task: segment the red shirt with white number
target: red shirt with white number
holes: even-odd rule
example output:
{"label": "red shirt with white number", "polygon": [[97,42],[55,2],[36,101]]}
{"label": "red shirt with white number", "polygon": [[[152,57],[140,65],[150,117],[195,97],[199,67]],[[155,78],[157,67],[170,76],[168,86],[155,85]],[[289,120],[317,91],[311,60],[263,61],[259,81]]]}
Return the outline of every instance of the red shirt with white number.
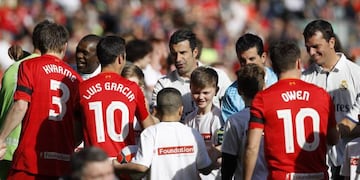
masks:
{"label": "red shirt with white number", "polygon": [[97,146],[105,150],[110,157],[116,157],[124,146],[135,144],[135,135],[133,125],[135,115],[139,122],[145,120],[149,115],[148,111],[146,107],[145,98],[143,92],[137,84],[122,77],[116,73],[110,73],[104,72],[81,83],[79,90],[81,108],[84,116],[83,118],[84,136],[85,146]]}
{"label": "red shirt with white number", "polygon": [[21,63],[19,69],[17,87],[14,97],[15,100],[24,100],[29,102],[28,108],[22,123],[22,129],[18,147],[14,155],[12,168],[28,172],[34,174],[53,176],[59,176],[69,173],[70,168],[70,157],[75,147],[75,142],[73,130],[77,102],[76,97],[79,83],[82,81],[81,77],[66,63],[54,56],[48,55],[44,55],[39,57],[28,60]]}
{"label": "red shirt with white number", "polygon": [[250,129],[259,128],[263,128],[265,141],[264,146],[266,159],[268,164],[270,179],[278,178],[283,179],[287,176],[291,176],[291,173],[322,173],[326,176],[327,167],[325,162],[326,150],[326,138],[328,129],[336,126],[334,115],[334,106],[328,93],[321,88],[297,79],[286,79],[280,81],[272,86],[257,94],[254,99],[251,109],[251,117],[249,127]]}

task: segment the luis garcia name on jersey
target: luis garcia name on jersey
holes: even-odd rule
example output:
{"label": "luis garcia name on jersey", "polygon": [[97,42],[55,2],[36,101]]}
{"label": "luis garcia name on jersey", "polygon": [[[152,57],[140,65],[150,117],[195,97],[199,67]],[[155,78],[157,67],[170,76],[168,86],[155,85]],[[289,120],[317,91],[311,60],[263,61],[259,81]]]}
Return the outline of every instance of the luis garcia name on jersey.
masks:
{"label": "luis garcia name on jersey", "polygon": [[128,98],[128,99],[131,103],[135,98],[135,97],[134,93],[130,90],[130,88],[120,83],[110,82],[105,82],[104,84],[100,83],[98,83],[89,87],[86,91],[87,94],[84,94],[82,97],[88,100],[89,99],[95,94],[104,90],[109,91],[114,91],[118,92]]}

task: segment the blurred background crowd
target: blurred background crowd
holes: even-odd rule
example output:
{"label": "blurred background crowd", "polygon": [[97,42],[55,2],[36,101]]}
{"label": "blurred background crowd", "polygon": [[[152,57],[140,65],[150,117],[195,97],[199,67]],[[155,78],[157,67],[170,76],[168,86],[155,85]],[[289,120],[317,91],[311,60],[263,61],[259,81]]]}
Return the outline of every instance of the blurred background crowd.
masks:
{"label": "blurred background crowd", "polygon": [[235,43],[239,36],[245,32],[249,32],[259,35],[267,45],[274,39],[284,38],[296,40],[303,49],[303,63],[305,69],[308,63],[302,33],[305,24],[314,19],[321,18],[331,22],[340,41],[344,52],[354,61],[360,61],[360,0],[0,0],[0,72],[2,72],[13,62],[8,56],[7,49],[12,44],[19,44],[25,50],[32,52],[31,34],[33,27],[44,18],[52,19],[56,22],[65,25],[71,34],[68,46],[66,61],[71,64],[75,64],[74,55],[77,44],[82,37],[90,33],[99,35],[116,34],[128,39],[134,38],[141,39],[157,39],[163,41],[163,47],[153,47],[162,52],[160,66],[168,66],[168,38],[177,28],[189,28],[195,32],[202,43],[202,51],[200,60],[205,63],[224,68],[232,78],[238,66],[235,51]]}

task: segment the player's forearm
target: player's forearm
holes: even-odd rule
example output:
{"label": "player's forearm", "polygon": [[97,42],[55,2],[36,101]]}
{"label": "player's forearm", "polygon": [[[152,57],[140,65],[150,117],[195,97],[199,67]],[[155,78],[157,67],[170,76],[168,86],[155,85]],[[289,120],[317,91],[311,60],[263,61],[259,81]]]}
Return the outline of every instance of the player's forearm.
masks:
{"label": "player's forearm", "polygon": [[262,136],[262,129],[261,129],[255,128],[257,129],[251,129],[248,131],[248,135],[247,144],[245,149],[244,162],[244,180],[251,180],[256,163],[257,158],[259,150],[261,138]]}
{"label": "player's forearm", "polygon": [[149,115],[145,120],[141,122],[142,124],[142,126],[144,129],[150,126],[155,124],[154,120],[152,116],[153,115]]}
{"label": "player's forearm", "polygon": [[4,124],[0,131],[0,142],[4,142],[7,137],[17,125],[19,125],[24,117],[28,107],[28,102],[21,100],[17,100],[19,101],[15,101],[13,105],[11,106],[5,119]]}
{"label": "player's forearm", "polygon": [[338,130],[336,129],[338,128],[333,127],[335,128],[331,128],[328,130],[327,137],[327,144],[330,145],[336,145],[338,142],[340,138],[340,134]]}
{"label": "player's forearm", "polygon": [[113,167],[114,167],[116,172],[121,173],[127,174],[142,173],[146,172],[148,169],[147,167],[139,164],[131,163],[126,163],[122,164],[117,161],[118,160],[113,160]]}
{"label": "player's forearm", "polygon": [[80,120],[76,120],[78,121],[75,121],[74,128],[75,142],[75,146],[79,146],[83,141],[83,137],[82,124]]}
{"label": "player's forearm", "polygon": [[4,142],[0,142],[0,160],[3,160],[4,156],[6,152],[7,147],[6,149],[6,143]]}
{"label": "player's forearm", "polygon": [[351,137],[349,136],[353,135],[357,133],[360,133],[360,130],[358,129],[356,129],[360,127],[358,127],[356,128],[357,124],[356,123],[352,121],[347,118],[345,118],[341,120],[337,125],[337,127],[341,137]]}
{"label": "player's forearm", "polygon": [[253,173],[255,166],[257,156],[257,152],[253,149],[246,149],[245,153],[244,166],[244,180],[251,180],[252,178]]}
{"label": "player's forearm", "polygon": [[360,137],[360,126],[358,123],[352,130],[350,133],[349,137],[350,135],[350,138],[354,139],[352,138],[355,138]]}

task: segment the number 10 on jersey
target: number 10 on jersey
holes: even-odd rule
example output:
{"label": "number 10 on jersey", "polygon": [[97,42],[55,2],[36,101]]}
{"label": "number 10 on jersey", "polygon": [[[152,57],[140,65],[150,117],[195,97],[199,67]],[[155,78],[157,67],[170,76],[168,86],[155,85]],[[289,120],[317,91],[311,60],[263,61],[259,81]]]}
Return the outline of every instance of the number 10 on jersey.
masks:
{"label": "number 10 on jersey", "polygon": [[[123,102],[117,101],[113,101],[106,107],[105,111],[103,111],[102,103],[103,102],[97,101],[95,102],[90,102],[89,104],[89,108],[90,110],[94,110],[95,114],[95,120],[97,139],[98,143],[105,142],[105,124],[107,129],[107,133],[111,140],[115,141],[116,142],[124,142],[124,141],[127,136],[129,132],[129,110],[127,106]],[[120,110],[122,115],[121,119],[117,119],[122,122],[121,123],[121,130],[118,134],[115,129],[115,112],[116,110]],[[104,122],[104,119],[103,112],[107,115]]]}
{"label": "number 10 on jersey", "polygon": [[[299,112],[295,116],[295,128],[293,128],[293,124],[292,113],[291,109],[277,110],[277,115],[279,119],[283,121],[284,129],[285,143],[285,147],[286,153],[295,153],[295,148],[294,139],[296,136],[296,141],[300,148],[306,151],[313,151],[319,146],[320,138],[319,134],[320,126],[320,118],[318,112],[312,108],[301,108]],[[312,127],[311,133],[314,138],[312,142],[307,142],[305,132],[305,122],[304,122],[306,117],[311,117]],[[294,134],[293,129],[295,129],[295,133]]]}

